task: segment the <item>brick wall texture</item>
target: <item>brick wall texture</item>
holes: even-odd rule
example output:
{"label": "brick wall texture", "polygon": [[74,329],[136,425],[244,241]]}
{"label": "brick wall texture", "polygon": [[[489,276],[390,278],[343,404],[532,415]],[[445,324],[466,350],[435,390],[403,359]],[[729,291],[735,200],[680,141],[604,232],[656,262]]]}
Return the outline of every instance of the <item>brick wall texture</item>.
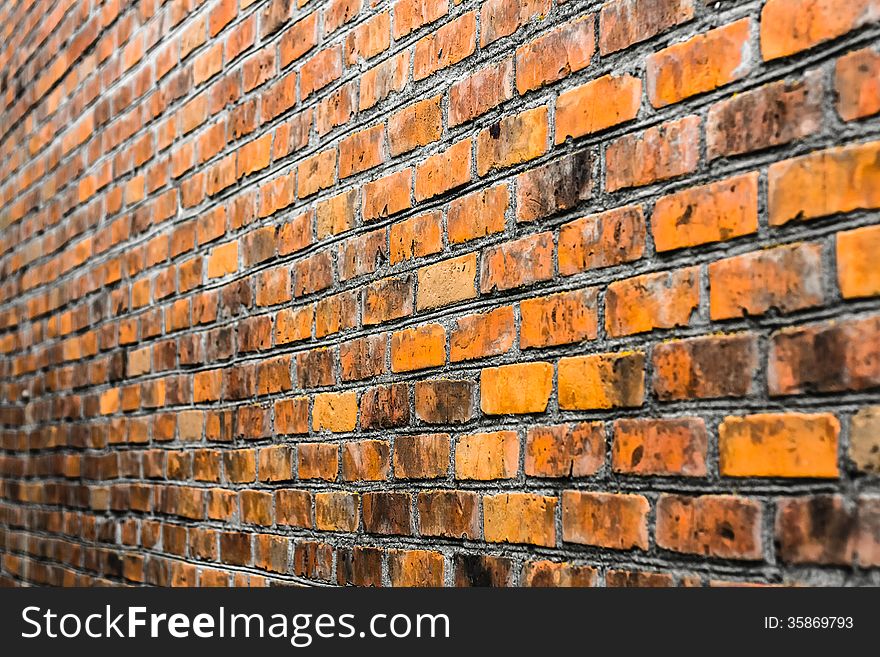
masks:
{"label": "brick wall texture", "polygon": [[692,586],[736,584],[880,584],[880,0],[19,0],[0,7],[0,577],[4,584],[274,585],[278,584]]}

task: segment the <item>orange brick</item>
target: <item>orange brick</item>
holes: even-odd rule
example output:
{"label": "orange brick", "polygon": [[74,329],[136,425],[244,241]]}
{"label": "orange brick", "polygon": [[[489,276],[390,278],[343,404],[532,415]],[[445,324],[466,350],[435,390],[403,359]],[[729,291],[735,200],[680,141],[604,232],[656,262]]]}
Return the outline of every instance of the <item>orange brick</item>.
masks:
{"label": "orange brick", "polygon": [[385,136],[385,124],[380,124],[355,133],[341,141],[339,145],[339,175],[341,179],[369,169],[382,163],[384,159],[382,151],[382,146]]}
{"label": "orange brick", "polygon": [[442,231],[442,216],[440,212],[431,212],[398,222],[391,226],[389,235],[390,251],[390,261],[392,265],[407,260],[441,252],[443,248]]}
{"label": "orange brick", "polygon": [[522,543],[553,547],[556,543],[555,514],[558,498],[526,493],[508,493],[496,495],[483,496],[484,531],[485,539],[489,542]]}
{"label": "orange brick", "polygon": [[644,403],[644,354],[640,352],[623,352],[614,354],[598,354],[580,357],[561,358],[558,365],[558,391],[560,408],[565,410],[588,409],[604,409],[622,407],[638,407]]}
{"label": "orange brick", "polygon": [[552,391],[553,383],[553,368],[550,363],[539,362],[507,365],[493,368],[485,368],[481,370],[480,384],[481,394],[481,408],[483,412],[492,415],[532,413],[540,413],[545,411]]}
{"label": "orange brick", "polygon": [[332,235],[335,235],[350,229],[354,226],[357,209],[358,194],[356,188],[334,196],[327,200],[318,203],[316,210],[316,227],[317,239],[320,240]]}
{"label": "orange brick", "polygon": [[629,187],[638,187],[690,173],[696,169],[700,154],[700,117],[688,116],[676,121],[671,121],[641,132],[624,136],[610,143],[606,148],[606,190],[610,192]]}
{"label": "orange brick", "polygon": [[649,56],[646,63],[648,97],[653,107],[661,107],[678,102],[691,96],[713,90],[747,75],[751,70],[750,19],[743,19],[696,36],[684,42],[672,45]]}
{"label": "orange brick", "polygon": [[831,414],[806,415],[802,414],[766,414],[741,417],[727,417],[719,427],[719,469],[722,476],[743,477],[802,477],[835,478],[839,476],[837,453],[838,449],[839,421]]}
{"label": "orange brick", "polygon": [[315,396],[312,414],[312,427],[314,431],[328,430],[335,433],[352,431],[356,428],[358,409],[356,392],[344,392],[342,393],[321,393]]}
{"label": "orange brick", "polygon": [[388,135],[390,152],[394,156],[407,152],[440,139],[442,124],[441,96],[436,96],[415,103],[390,116],[388,120]]}
{"label": "orange brick", "polygon": [[388,441],[378,440],[362,440],[342,444],[342,478],[346,481],[376,481],[388,479],[390,467],[390,450]]}
{"label": "orange brick", "polygon": [[793,220],[807,220],[860,209],[874,209],[880,207],[880,169],[875,165],[880,151],[880,142],[869,142],[820,151],[770,165],[768,176],[768,211],[770,224],[775,227]]}
{"label": "orange brick", "polygon": [[516,335],[513,308],[509,306],[502,306],[486,313],[457,318],[455,327],[450,334],[450,362],[456,362],[475,359],[505,353],[512,348]]}
{"label": "orange brick", "polygon": [[450,205],[447,214],[447,233],[450,243],[460,243],[504,231],[505,217],[509,202],[509,194],[507,185],[502,184],[455,199]]}
{"label": "orange brick", "polygon": [[476,43],[476,12],[469,12],[456,19],[443,25],[434,32],[416,42],[413,61],[413,74],[415,80],[421,80],[439,70],[453,65],[466,58],[475,51]]}
{"label": "orange brick", "polygon": [[297,170],[297,182],[296,193],[300,199],[311,195],[322,189],[326,189],[334,184],[336,169],[336,148],[330,148],[302,161]]}
{"label": "orange brick", "polygon": [[877,15],[877,8],[874,0],[850,0],[843,5],[829,0],[768,0],[761,12],[761,52],[765,61],[794,54],[836,37],[876,19]]}
{"label": "orange brick", "polygon": [[553,270],[553,240],[552,233],[546,232],[490,248],[484,251],[481,264],[480,289],[485,294],[496,290],[501,291],[521,287],[552,278]]}
{"label": "orange brick", "polygon": [[364,220],[368,221],[392,215],[411,207],[411,193],[413,172],[412,168],[407,168],[367,183],[363,184],[363,212]]}
{"label": "orange brick", "polygon": [[311,338],[313,317],[313,307],[310,305],[305,307],[279,310],[275,320],[275,344],[280,345]]}
{"label": "orange brick", "polygon": [[418,202],[434,197],[471,181],[471,140],[467,138],[454,144],[445,150],[430,156],[416,166],[415,181],[415,197]]}
{"label": "orange brick", "polygon": [[758,173],[752,173],[688,190],[663,197],[657,201],[652,217],[652,224],[655,244],[658,251],[664,251],[731,239],[756,232],[758,221]]}
{"label": "orange brick", "polygon": [[449,305],[457,302],[476,297],[475,281],[476,275],[476,254],[472,253],[423,267],[418,270],[418,284],[416,304],[418,310],[424,310]]}
{"label": "orange brick", "polygon": [[513,431],[498,431],[500,432],[470,434],[458,439],[455,452],[455,478],[462,480],[482,480],[509,479],[517,476],[520,450],[518,435]]}
{"label": "orange brick", "polygon": [[582,85],[561,93],[556,101],[555,128],[555,143],[561,144],[569,137],[578,137],[598,132],[636,118],[641,104],[642,84],[640,79],[627,75],[607,75]]}
{"label": "orange brick", "polygon": [[595,50],[594,29],[594,18],[592,14],[577,19],[545,34],[529,43],[516,48],[516,86],[520,94],[563,78],[571,73],[587,67]]}
{"label": "orange brick", "polygon": [[841,294],[844,298],[864,297],[880,295],[880,268],[873,259],[880,250],[880,226],[868,226],[862,228],[838,233],[836,237],[836,249],[837,279]]}
{"label": "orange brick", "polygon": [[521,326],[520,348],[542,347],[566,344],[595,339],[597,335],[597,305],[598,291],[596,287],[520,301]]}
{"label": "orange brick", "polygon": [[394,332],[391,337],[391,366],[393,372],[402,372],[429,368],[443,365],[446,361],[446,334],[444,328],[438,324],[430,324]]}
{"label": "orange brick", "polygon": [[238,242],[229,242],[213,248],[208,259],[208,278],[217,278],[230,274],[234,274],[238,269]]}
{"label": "orange brick", "polygon": [[562,495],[562,517],[563,541],[621,550],[636,548],[646,550],[648,546],[647,516],[650,509],[649,501],[642,495],[564,491]]}
{"label": "orange brick", "polygon": [[451,128],[483,114],[513,97],[513,58],[507,58],[498,63],[487,66],[451,86],[449,92],[448,121]]}
{"label": "orange brick", "polygon": [[506,168],[538,157],[547,151],[548,119],[548,111],[546,105],[526,110],[517,115],[503,118],[494,125],[481,131],[477,136],[476,149],[477,171],[482,176],[494,169]]}
{"label": "orange brick", "polygon": [[612,266],[639,259],[644,253],[646,227],[644,214],[640,206],[628,206],[606,212],[592,215],[564,224],[560,229],[558,243],[558,259],[559,273],[568,276],[587,270]]}
{"label": "orange brick", "polygon": [[710,315],[713,320],[734,318],[746,315],[759,315],[773,309],[786,313],[819,305],[824,301],[821,251],[819,245],[799,243],[774,248],[725,259],[713,263],[708,267],[710,286]]}
{"label": "orange brick", "polygon": [[699,268],[693,267],[667,272],[648,274],[615,282],[607,287],[605,302],[606,329],[609,335],[616,337],[660,329],[665,329],[689,325],[692,315],[699,309],[700,297]]}
{"label": "orange brick", "polygon": [[837,60],[835,71],[835,89],[837,93],[837,110],[843,121],[851,121],[872,116],[880,112],[880,55],[873,49],[867,48],[849,53]]}

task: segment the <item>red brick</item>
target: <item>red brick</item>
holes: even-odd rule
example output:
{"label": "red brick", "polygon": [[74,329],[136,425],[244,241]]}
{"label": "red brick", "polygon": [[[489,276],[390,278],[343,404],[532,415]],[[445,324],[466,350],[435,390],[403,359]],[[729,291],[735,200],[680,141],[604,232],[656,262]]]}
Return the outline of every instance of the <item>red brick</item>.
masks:
{"label": "red brick", "polygon": [[614,424],[612,463],[615,472],[643,475],[662,475],[703,476],[707,474],[706,461],[708,436],[704,421],[698,418],[665,418],[661,419],[617,420]]}
{"label": "red brick", "polygon": [[506,58],[500,62],[483,68],[451,86],[449,92],[448,121],[451,128],[481,115],[513,97],[513,58]]}
{"label": "red brick", "polygon": [[696,168],[699,160],[700,118],[696,116],[689,116],[682,119],[665,123],[642,132],[624,136],[610,143],[606,148],[606,190],[611,192],[628,187],[639,187],[693,172]]}
{"label": "red brick", "polygon": [[592,215],[564,224],[560,229],[558,243],[558,265],[560,275],[568,276],[591,269],[608,267],[640,259],[644,251],[646,228],[644,214],[640,206],[628,206],[606,212]]}
{"label": "red brick", "polygon": [[649,56],[646,63],[648,97],[653,107],[661,107],[675,103],[694,95],[710,91],[748,75],[751,68],[750,19],[743,19],[698,35],[684,42],[674,44]]}
{"label": "red brick", "polygon": [[474,52],[476,44],[476,12],[469,12],[456,19],[439,27],[436,31],[424,37],[416,42],[413,61],[413,74],[415,80],[421,80],[439,70],[453,65],[466,58]]}
{"label": "red brick", "polygon": [[652,217],[652,226],[655,245],[658,251],[665,251],[732,239],[757,232],[758,225],[758,173],[752,173],[689,189],[660,198],[655,205]]}
{"label": "red brick", "polygon": [[675,26],[690,21],[694,16],[694,0],[656,0],[652,2],[645,2],[641,0],[611,0],[602,7],[600,15],[600,51],[604,55],[625,49],[632,45],[649,39]]}
{"label": "red brick", "polygon": [[603,466],[605,459],[605,431],[601,422],[585,422],[577,424],[532,427],[528,431],[525,452],[525,474],[529,476],[554,478],[567,477],[586,477],[596,474]]}
{"label": "red brick", "polygon": [[824,302],[821,250],[817,244],[798,243],[732,257],[712,263],[708,267],[710,290],[710,315],[713,320],[727,319],[748,315],[760,315],[772,309],[785,313],[820,305]]}
{"label": "red brick", "polygon": [[762,541],[761,537],[762,515],[761,505],[757,502],[746,498],[720,495],[708,495],[693,497],[663,494],[657,502],[656,539],[658,546],[678,552],[702,555],[715,558],[758,560],[762,557]]}
{"label": "red brick", "polygon": [[837,110],[843,121],[851,121],[872,116],[880,112],[880,54],[870,48],[850,52],[837,60],[835,71],[835,88],[837,95]]}
{"label": "red brick", "polygon": [[516,49],[516,85],[520,95],[560,79],[589,65],[595,49],[593,14],[577,19],[545,34],[530,42]]}
{"label": "red brick", "polygon": [[636,548],[644,550],[648,548],[648,528],[647,517],[650,507],[648,500],[641,495],[564,491],[562,495],[562,515],[563,541],[621,550]]}
{"label": "red brick", "polygon": [[652,362],[654,392],[660,400],[708,399],[726,397],[743,397],[753,392],[753,380],[759,365],[759,354],[757,338],[752,334],[716,335],[664,342],[654,347]]}

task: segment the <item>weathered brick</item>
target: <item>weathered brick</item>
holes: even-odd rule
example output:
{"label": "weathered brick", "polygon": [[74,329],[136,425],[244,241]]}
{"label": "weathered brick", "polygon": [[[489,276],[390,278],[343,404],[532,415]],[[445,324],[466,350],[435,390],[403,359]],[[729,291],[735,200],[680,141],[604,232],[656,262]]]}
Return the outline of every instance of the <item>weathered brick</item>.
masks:
{"label": "weathered brick", "polygon": [[671,121],[635,134],[627,135],[612,142],[606,147],[606,190],[610,192],[629,187],[638,187],[690,173],[696,169],[699,158],[700,118],[696,116],[689,116],[676,121]]}
{"label": "weathered brick", "polygon": [[625,49],[634,44],[644,41],[677,25],[688,22],[694,17],[694,0],[657,0],[650,2],[639,0],[612,0],[603,5],[600,14],[600,32],[599,43],[600,51],[604,55]]}
{"label": "weathered brick", "polygon": [[821,250],[818,244],[798,243],[732,257],[711,263],[708,268],[710,289],[709,300],[710,317],[714,320],[727,319],[749,315],[760,315],[772,309],[785,313],[820,305],[824,302]]}
{"label": "weathered brick", "polygon": [[647,517],[650,507],[648,500],[642,495],[564,491],[562,495],[562,515],[563,541],[621,550],[639,548],[644,550],[648,548],[648,528]]}
{"label": "weathered brick", "polygon": [[573,208],[580,202],[590,198],[593,190],[593,158],[590,150],[583,150],[555,160],[545,165],[518,175],[516,179],[517,199],[517,222],[531,221]]}
{"label": "weathered brick", "polygon": [[440,379],[417,381],[414,387],[415,407],[417,415],[422,421],[433,424],[459,424],[467,422],[474,416],[473,393],[473,383],[469,381],[449,380]]}
{"label": "weathered brick", "polygon": [[524,543],[545,546],[556,546],[555,512],[558,498],[525,493],[506,493],[497,495],[483,496],[484,534],[488,542]]}
{"label": "weathered brick", "polygon": [[658,251],[665,251],[732,239],[755,233],[758,227],[758,173],[752,173],[690,189],[660,198],[655,205],[652,217],[652,228],[655,245]]}
{"label": "weathered brick", "polygon": [[653,107],[661,107],[678,102],[691,96],[713,90],[748,75],[751,69],[750,19],[743,19],[696,36],[684,42],[674,44],[649,56],[646,63],[648,97]]}
{"label": "weathered brick", "polygon": [[547,151],[548,121],[548,107],[542,106],[524,111],[516,115],[503,118],[490,127],[483,130],[476,137],[476,153],[477,171],[482,176],[495,169],[503,169],[538,157]]}
{"label": "weathered brick", "polygon": [[628,206],[606,212],[592,215],[564,224],[560,229],[558,243],[558,265],[560,275],[569,276],[590,269],[608,267],[637,260],[644,254],[646,226],[643,210],[638,206]]}
{"label": "weathered brick", "polygon": [[504,306],[485,313],[466,316],[457,319],[456,324],[449,337],[450,348],[449,355],[450,362],[470,360],[504,353],[512,349],[516,336],[513,307]]}
{"label": "weathered brick", "polygon": [[811,71],[801,80],[782,80],[732,97],[715,104],[709,111],[706,127],[707,154],[710,159],[747,153],[788,143],[805,138],[819,131],[823,122],[822,115],[823,87],[820,72]]}
{"label": "weathered brick", "polygon": [[482,369],[480,378],[481,406],[483,412],[492,415],[532,413],[541,413],[545,411],[552,391],[553,368],[550,363],[538,362],[507,365]]}
{"label": "weathered brick", "polygon": [[596,288],[587,289],[524,300],[520,302],[521,325],[520,330],[520,348],[544,347],[571,343],[595,339],[597,335],[597,307],[598,292]]}
{"label": "weathered brick", "polygon": [[759,560],[762,554],[761,526],[762,522],[762,510],[759,502],[734,496],[710,495],[691,497],[663,494],[657,502],[656,540],[659,547],[679,552],[703,555],[716,558]]}
{"label": "weathered brick", "polygon": [[457,440],[455,450],[455,479],[480,480],[509,479],[515,477],[518,471],[519,454],[520,450],[518,437],[515,431],[501,431],[497,432],[466,435]]}
{"label": "weathered brick", "polygon": [[558,425],[533,427],[528,430],[525,452],[525,475],[537,477],[587,477],[595,474],[601,469],[605,459],[605,432],[601,422],[585,422],[572,425]]}
{"label": "weathered brick", "polygon": [[704,421],[698,418],[665,418],[661,419],[617,420],[614,425],[612,465],[615,472],[645,475],[668,475],[703,476],[707,475],[706,462],[708,436]]}
{"label": "weathered brick", "polygon": [[839,422],[832,414],[807,415],[801,414],[764,414],[741,417],[728,417],[719,425],[719,471],[723,476],[742,477],[804,477],[835,478],[839,475],[837,454],[838,450]]}
{"label": "weathered brick", "polygon": [[437,324],[430,324],[391,333],[391,367],[393,372],[402,372],[440,366],[446,363],[446,333],[443,327]]}
{"label": "weathered brick", "polygon": [[418,285],[416,297],[416,309],[423,310],[448,305],[476,297],[475,283],[477,260],[476,253],[442,261],[418,269]]}
{"label": "weathered brick", "polygon": [[417,499],[419,533],[424,536],[437,536],[453,538],[476,538],[480,537],[479,499],[476,493],[465,491],[448,491],[437,490],[419,492]]}
{"label": "weathered brick", "polygon": [[645,394],[644,354],[640,352],[623,352],[615,354],[599,354],[581,357],[562,358],[558,365],[558,384],[559,406],[563,409],[602,409],[622,407],[637,407],[643,405]]}
{"label": "weathered brick", "polygon": [[652,354],[653,388],[658,398],[664,401],[691,399],[705,399],[727,397],[744,397],[754,390],[753,380],[759,365],[758,341],[753,334],[737,334],[710,336],[670,341],[656,345]]}
{"label": "weathered brick", "polygon": [[448,434],[423,434],[421,435],[401,435],[396,437],[394,446],[393,463],[395,478],[400,479],[431,479],[444,477],[449,471],[450,438]]}

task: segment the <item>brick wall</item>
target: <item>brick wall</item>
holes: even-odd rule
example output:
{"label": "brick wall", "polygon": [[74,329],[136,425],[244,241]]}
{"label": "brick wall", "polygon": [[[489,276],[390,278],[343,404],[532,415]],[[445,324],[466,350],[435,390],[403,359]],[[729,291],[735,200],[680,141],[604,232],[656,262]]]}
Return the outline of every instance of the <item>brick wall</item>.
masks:
{"label": "brick wall", "polygon": [[0,7],[0,582],[11,584],[261,585],[298,582],[369,585],[705,585],[727,583],[880,584],[880,118],[880,2],[873,0],[37,0]]}

